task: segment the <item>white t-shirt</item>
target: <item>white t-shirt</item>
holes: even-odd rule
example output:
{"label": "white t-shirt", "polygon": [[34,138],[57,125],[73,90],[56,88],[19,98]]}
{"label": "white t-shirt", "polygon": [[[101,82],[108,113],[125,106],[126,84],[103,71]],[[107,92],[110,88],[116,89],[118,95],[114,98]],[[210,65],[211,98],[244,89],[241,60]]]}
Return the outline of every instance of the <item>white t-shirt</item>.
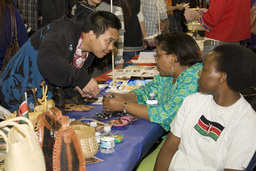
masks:
{"label": "white t-shirt", "polygon": [[178,151],[175,154],[170,165],[169,170],[185,171],[223,171],[225,168],[241,170],[247,167],[256,149],[256,114],[250,105],[242,96],[236,103],[228,107],[218,106],[213,99],[212,95],[205,95],[200,93],[196,93],[189,96],[185,99],[178,112],[174,120],[171,124],[171,131],[173,134],[181,139]]}

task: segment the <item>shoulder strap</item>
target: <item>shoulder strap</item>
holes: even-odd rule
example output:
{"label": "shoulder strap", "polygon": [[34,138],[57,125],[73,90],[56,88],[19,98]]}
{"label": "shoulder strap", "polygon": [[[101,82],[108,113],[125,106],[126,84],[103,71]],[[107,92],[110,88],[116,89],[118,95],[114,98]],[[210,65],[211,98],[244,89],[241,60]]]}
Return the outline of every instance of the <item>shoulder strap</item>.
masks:
{"label": "shoulder strap", "polygon": [[14,35],[15,33],[15,40],[18,40],[17,33],[17,27],[16,22],[15,11],[13,5],[8,5],[9,11],[10,11],[11,21],[11,39]]}

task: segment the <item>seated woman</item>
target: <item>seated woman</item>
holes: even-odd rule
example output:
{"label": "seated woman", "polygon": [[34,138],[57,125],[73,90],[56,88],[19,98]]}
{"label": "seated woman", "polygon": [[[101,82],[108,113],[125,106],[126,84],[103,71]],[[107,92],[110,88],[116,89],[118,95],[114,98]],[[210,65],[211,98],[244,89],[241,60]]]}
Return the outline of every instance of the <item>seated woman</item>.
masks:
{"label": "seated woman", "polygon": [[217,47],[205,57],[203,69],[199,73],[200,77],[198,81],[200,93],[196,93],[187,97],[184,101],[170,126],[171,130],[158,156],[154,171],[161,170],[215,170],[223,170],[227,171],[236,170],[244,170],[249,163],[256,149],[256,114],[250,105],[239,92],[242,90],[251,86],[256,86],[256,81],[255,77],[256,69],[256,55],[250,50],[244,47],[237,45],[223,45]]}
{"label": "seated woman", "polygon": [[[197,92],[197,83],[198,77],[197,73],[202,69],[201,59],[199,55],[199,47],[192,37],[184,33],[178,33],[167,34],[163,34],[156,37],[157,44],[156,53],[156,65],[160,75],[155,76],[152,81],[143,86],[128,93],[120,94],[114,92],[115,98],[103,98],[103,105],[107,111],[123,111],[125,107],[127,113],[140,118],[148,120],[152,122],[158,123],[167,131],[169,131],[171,122],[175,116],[184,98],[190,94]],[[155,96],[158,101],[158,106],[148,106],[146,103],[150,93],[155,93]],[[105,96],[109,97],[110,93]]]}
{"label": "seated woman", "polygon": [[[181,32],[174,32],[160,35],[156,37],[157,44],[156,51],[156,65],[160,75],[155,76],[152,81],[143,86],[128,93],[120,94],[114,92],[115,98],[103,98],[103,104],[107,112],[108,111],[121,111],[126,110],[126,112],[134,116],[160,124],[165,131],[169,131],[170,127],[169,127],[185,97],[198,91],[198,87],[197,83],[198,79],[198,72],[202,69],[201,58],[199,55],[199,48],[193,37]],[[147,159],[143,161],[139,167],[142,170],[148,170],[148,167],[153,168],[157,155],[163,143],[158,146],[158,147]],[[158,101],[158,106],[150,106],[146,104],[148,98],[150,93],[155,93],[155,96]],[[110,93],[105,96],[109,97]]]}
{"label": "seated woman", "polygon": [[[156,65],[160,75],[155,76],[152,81],[143,86],[128,93],[120,94],[114,92],[115,98],[103,98],[103,105],[107,111],[122,111],[125,109],[127,113],[140,118],[148,120],[152,122],[159,123],[167,132],[170,129],[169,125],[175,116],[184,98],[189,95],[198,91],[197,81],[198,79],[198,72],[202,69],[201,59],[199,55],[199,47],[192,37],[184,33],[175,32],[170,34],[163,34],[156,37],[157,44],[156,53]],[[155,96],[158,101],[158,106],[150,106],[146,104],[148,98],[150,93],[155,93]],[[107,94],[106,97],[108,97],[112,94]]]}

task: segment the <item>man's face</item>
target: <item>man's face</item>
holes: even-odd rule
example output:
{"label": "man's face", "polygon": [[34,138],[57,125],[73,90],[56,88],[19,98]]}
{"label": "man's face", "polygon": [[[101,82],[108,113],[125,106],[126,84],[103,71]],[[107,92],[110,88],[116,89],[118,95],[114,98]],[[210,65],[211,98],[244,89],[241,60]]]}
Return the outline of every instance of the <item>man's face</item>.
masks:
{"label": "man's face", "polygon": [[203,64],[203,68],[198,74],[200,78],[198,79],[199,91],[205,93],[209,94],[213,94],[218,90],[218,86],[220,82],[221,74],[221,72],[217,71],[217,64],[215,54],[214,52],[210,52],[205,58]]}
{"label": "man's face", "polygon": [[[94,31],[89,32],[90,36],[90,42],[88,46],[89,46],[90,52],[92,52],[96,57],[101,58],[102,58],[110,52],[111,52],[114,46],[115,40],[116,42],[119,36],[119,33],[117,29],[110,28],[106,30],[105,33],[101,34],[98,38],[93,32]],[[84,46],[86,46],[86,42],[82,42],[82,49],[86,49],[89,48]]]}

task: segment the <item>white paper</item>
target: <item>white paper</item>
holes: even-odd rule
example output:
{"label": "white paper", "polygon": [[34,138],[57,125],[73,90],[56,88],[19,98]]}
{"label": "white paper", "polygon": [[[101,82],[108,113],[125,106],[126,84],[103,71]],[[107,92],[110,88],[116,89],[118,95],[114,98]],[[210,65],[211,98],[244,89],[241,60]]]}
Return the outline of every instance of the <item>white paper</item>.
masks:
{"label": "white paper", "polygon": [[[130,78],[131,76],[138,77],[152,77],[159,74],[159,73],[156,68],[156,66],[148,66],[143,69],[121,69],[115,70],[115,77],[119,79],[126,78]],[[107,74],[108,76],[112,77],[113,73],[114,72],[111,72]]]}
{"label": "white paper", "polygon": [[140,52],[138,59],[139,60],[132,60],[133,63],[157,63],[155,62],[155,58],[154,56],[155,52]]}
{"label": "white paper", "polygon": [[132,60],[131,59],[132,63],[156,63],[155,60],[156,59],[152,60]]}
{"label": "white paper", "polygon": [[140,52],[138,59],[139,60],[155,60],[154,54],[156,53],[154,52]]}

